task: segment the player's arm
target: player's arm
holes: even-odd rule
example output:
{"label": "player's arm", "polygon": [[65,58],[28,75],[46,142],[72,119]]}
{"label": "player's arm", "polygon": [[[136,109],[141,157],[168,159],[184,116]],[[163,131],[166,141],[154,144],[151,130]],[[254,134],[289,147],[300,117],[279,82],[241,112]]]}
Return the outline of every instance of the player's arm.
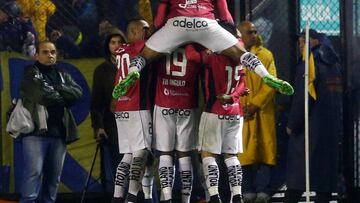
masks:
{"label": "player's arm", "polygon": [[238,82],[238,84],[235,88],[234,92],[228,95],[226,94],[221,94],[217,95],[217,99],[223,104],[231,104],[235,102],[233,101],[238,101],[240,96],[242,96],[246,90],[246,84],[245,73],[243,69],[242,69],[239,74],[240,78]]}
{"label": "player's arm", "polygon": [[238,100],[240,96],[241,96],[245,93],[247,88],[246,85],[246,80],[245,73],[244,69],[241,69],[239,72],[240,79],[239,80],[238,84],[235,88],[234,92],[230,95],[233,99],[234,100]]}
{"label": "player's arm", "polygon": [[169,0],[160,0],[159,3],[157,10],[157,13],[154,20],[154,25],[156,29],[160,29],[159,28],[164,25],[166,18],[166,17],[168,13],[169,4]]}
{"label": "player's arm", "polygon": [[233,24],[234,22],[232,17],[231,14],[228,9],[227,2],[226,0],[218,0],[216,1],[215,10],[217,15],[216,17],[222,21],[228,22]]}

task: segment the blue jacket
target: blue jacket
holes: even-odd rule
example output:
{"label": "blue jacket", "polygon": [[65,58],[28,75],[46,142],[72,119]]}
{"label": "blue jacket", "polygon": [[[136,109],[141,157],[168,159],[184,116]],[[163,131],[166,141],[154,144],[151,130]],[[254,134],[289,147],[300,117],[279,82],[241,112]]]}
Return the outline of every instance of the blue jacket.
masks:
{"label": "blue jacket", "polygon": [[[311,49],[314,56],[316,77],[315,82],[315,87],[318,99],[314,100],[309,96],[309,137],[310,167],[311,191],[330,192],[336,191],[339,174],[339,143],[342,136],[342,76],[338,58],[333,50],[327,46],[322,44]],[[300,61],[296,68],[295,86],[295,90],[289,116],[288,126],[293,132],[289,139],[287,176],[287,186],[291,189],[305,190],[305,174],[304,170],[305,166],[304,151],[304,61]]]}

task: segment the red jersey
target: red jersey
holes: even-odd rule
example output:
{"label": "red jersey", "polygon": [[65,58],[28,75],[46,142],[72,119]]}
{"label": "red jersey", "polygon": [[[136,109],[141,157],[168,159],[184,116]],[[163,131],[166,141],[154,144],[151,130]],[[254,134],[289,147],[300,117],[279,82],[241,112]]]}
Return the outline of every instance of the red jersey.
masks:
{"label": "red jersey", "polygon": [[201,54],[196,50],[194,46],[190,44],[177,49],[173,53],[162,58],[152,68],[156,67],[157,71],[157,83],[155,100],[155,104],[159,106],[168,108],[187,109],[196,108],[198,105],[198,76],[199,70],[201,66]]}
{"label": "red jersey", "polygon": [[[141,72],[140,79],[136,81],[135,85],[131,87],[127,93],[123,96],[118,99],[116,106],[115,111],[127,111],[146,110],[150,109],[149,89],[150,83],[150,79],[149,68],[144,68]],[[115,80],[115,85],[120,81],[127,76],[128,72],[129,65],[132,58],[140,54],[141,51],[145,45],[145,41],[141,41],[131,44],[124,44],[118,47],[116,56],[117,68],[118,68]]]}
{"label": "red jersey", "polygon": [[232,16],[228,10],[227,4],[226,0],[167,0],[161,0],[158,7],[157,14],[154,21],[155,27],[159,28],[160,26],[164,24],[165,20],[171,18],[180,16],[189,17],[196,17],[212,19],[218,18],[221,20],[229,22],[233,22]]}
{"label": "red jersey", "polygon": [[[245,82],[245,72],[242,65],[238,62],[236,62],[225,56],[214,54],[208,55],[204,53],[203,56],[205,67],[203,78],[202,82],[203,82],[205,102],[205,111],[208,112],[220,115],[243,115],[242,109],[239,100],[240,95],[243,93],[246,87]],[[233,104],[228,104],[224,105],[215,97],[220,94],[224,94],[231,95],[233,99]]]}

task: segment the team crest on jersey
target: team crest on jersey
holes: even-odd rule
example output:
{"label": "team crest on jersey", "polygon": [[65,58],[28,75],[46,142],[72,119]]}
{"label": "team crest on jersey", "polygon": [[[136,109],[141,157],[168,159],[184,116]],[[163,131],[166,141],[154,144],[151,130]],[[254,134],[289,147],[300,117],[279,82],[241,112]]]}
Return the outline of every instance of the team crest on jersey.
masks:
{"label": "team crest on jersey", "polygon": [[193,8],[202,9],[206,9],[205,7],[197,3],[199,2],[196,0],[186,0],[184,4],[178,4],[180,8]]}

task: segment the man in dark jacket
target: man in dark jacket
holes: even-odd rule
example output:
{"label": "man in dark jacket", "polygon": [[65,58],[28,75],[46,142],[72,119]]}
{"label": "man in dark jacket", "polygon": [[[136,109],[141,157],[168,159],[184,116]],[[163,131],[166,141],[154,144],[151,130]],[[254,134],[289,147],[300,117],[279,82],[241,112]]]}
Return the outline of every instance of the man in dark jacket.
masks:
{"label": "man in dark jacket", "polygon": [[[332,193],[337,191],[337,182],[339,178],[339,143],[342,131],[342,80],[339,60],[331,44],[329,44],[325,35],[314,30],[310,29],[310,45],[311,53],[314,57],[316,78],[314,82],[316,96],[309,96],[309,138],[310,190],[315,191],[317,197],[315,203],[329,202]],[[305,188],[305,168],[304,109],[304,61],[300,60],[296,70],[295,85],[295,92],[292,103],[287,126],[287,132],[289,135],[289,141],[287,167],[287,181],[286,202],[291,203],[298,202]],[[304,47],[304,36],[299,36],[299,42],[300,52]]]}
{"label": "man in dark jacket", "polygon": [[118,147],[118,133],[114,114],[110,110],[110,105],[112,98],[112,93],[117,69],[116,60],[116,50],[118,46],[126,42],[124,34],[118,29],[112,29],[107,35],[104,45],[106,57],[104,62],[97,67],[94,72],[93,79],[91,107],[91,119],[94,132],[94,138],[98,141],[104,141],[101,149],[101,179],[103,187],[109,192],[113,193],[114,180],[117,166],[121,159]]}
{"label": "man in dark jacket", "polygon": [[66,152],[66,143],[72,142],[78,137],[75,121],[68,107],[82,96],[82,89],[72,78],[69,74],[60,70],[56,64],[57,55],[55,45],[50,42],[42,42],[38,46],[35,56],[36,60],[35,64],[26,68],[23,79],[20,85],[20,94],[23,101],[24,107],[28,109],[33,117],[35,128],[33,132],[22,136],[23,156],[24,160],[23,171],[23,177],[20,202],[44,202],[48,203],[55,202],[57,191],[60,181],[60,177]]}

